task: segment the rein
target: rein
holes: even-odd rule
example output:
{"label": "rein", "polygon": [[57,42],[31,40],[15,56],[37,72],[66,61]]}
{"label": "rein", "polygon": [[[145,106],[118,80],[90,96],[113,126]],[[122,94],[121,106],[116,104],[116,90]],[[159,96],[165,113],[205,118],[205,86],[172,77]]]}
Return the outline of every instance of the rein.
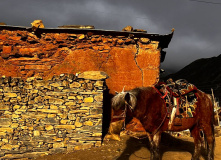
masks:
{"label": "rein", "polygon": [[[167,118],[168,112],[167,107],[166,110],[167,111],[161,123],[156,130],[152,133],[149,135],[153,136],[157,133],[162,126],[166,119]],[[163,100],[164,100],[167,95],[168,98],[169,94],[168,96],[168,91],[165,87],[165,91],[166,90],[164,95],[161,94],[157,88],[153,87],[157,92]]]}
{"label": "rein", "polygon": [[127,122],[125,122],[127,110],[128,107],[128,105],[130,110],[133,114],[133,108],[125,99],[125,107],[122,113],[118,116],[113,116],[113,119],[118,118],[122,118],[124,121],[124,125],[122,129],[123,130],[125,130],[126,124],[125,123]]}

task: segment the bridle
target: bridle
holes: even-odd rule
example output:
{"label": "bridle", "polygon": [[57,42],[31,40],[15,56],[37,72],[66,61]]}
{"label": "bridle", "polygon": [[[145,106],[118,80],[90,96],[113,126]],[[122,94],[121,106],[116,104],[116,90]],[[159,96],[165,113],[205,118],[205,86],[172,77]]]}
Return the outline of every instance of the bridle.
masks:
{"label": "bridle", "polygon": [[124,121],[124,124],[122,130],[125,130],[126,126],[126,121],[125,123],[126,119],[126,114],[128,109],[127,109],[128,107],[133,114],[133,109],[132,105],[130,105],[125,99],[125,106],[123,111],[120,115],[114,116],[113,115],[113,119],[117,119],[120,118],[121,120],[121,117]]}

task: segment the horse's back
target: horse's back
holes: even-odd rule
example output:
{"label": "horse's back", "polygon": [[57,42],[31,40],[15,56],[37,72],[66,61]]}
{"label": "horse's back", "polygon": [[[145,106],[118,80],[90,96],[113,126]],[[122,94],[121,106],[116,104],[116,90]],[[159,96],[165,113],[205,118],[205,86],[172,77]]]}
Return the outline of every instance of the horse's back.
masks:
{"label": "horse's back", "polygon": [[199,90],[197,90],[196,96],[197,94],[198,107],[200,107],[200,112],[204,112],[205,111],[209,112],[211,111],[212,113],[214,108],[213,107],[212,97],[210,95],[203,92]]}
{"label": "horse's back", "polygon": [[201,124],[202,125],[206,123],[209,124],[213,125],[214,121],[214,107],[213,103],[212,98],[210,95],[203,92],[199,90],[197,90],[197,105],[199,112],[198,117],[199,115],[199,121]]}

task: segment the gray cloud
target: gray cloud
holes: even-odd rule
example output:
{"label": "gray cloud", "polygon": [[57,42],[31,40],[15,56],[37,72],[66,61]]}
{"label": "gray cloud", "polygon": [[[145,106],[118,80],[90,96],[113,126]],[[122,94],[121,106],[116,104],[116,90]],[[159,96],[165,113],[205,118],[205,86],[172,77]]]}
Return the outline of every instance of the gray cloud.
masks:
{"label": "gray cloud", "polygon": [[[78,24],[89,25],[94,25],[97,29],[120,30],[129,24],[135,28],[145,29],[150,33],[155,33],[166,34],[170,33],[172,28],[175,28],[174,36],[167,50],[167,55],[162,67],[171,71],[176,71],[182,68],[186,65],[199,58],[205,58],[219,55],[221,49],[220,45],[221,29],[221,23],[219,20],[219,16],[221,13],[221,5],[202,3],[186,0],[169,0],[165,1],[159,0],[135,0],[104,0],[65,0],[61,1],[57,0],[40,0],[36,1],[32,0],[8,0],[6,1],[2,1],[0,7],[0,21],[7,23],[8,25],[23,26],[29,26],[32,21],[36,19],[42,19],[46,27],[56,27],[62,25]],[[213,0],[213,2],[220,2],[217,0]]]}

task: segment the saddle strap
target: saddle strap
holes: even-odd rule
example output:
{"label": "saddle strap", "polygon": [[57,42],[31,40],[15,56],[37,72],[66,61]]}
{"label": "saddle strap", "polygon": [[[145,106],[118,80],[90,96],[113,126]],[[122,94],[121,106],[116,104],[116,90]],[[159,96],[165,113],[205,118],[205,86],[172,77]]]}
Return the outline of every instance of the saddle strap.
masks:
{"label": "saddle strap", "polygon": [[166,88],[166,93],[160,97],[163,99],[168,95],[168,90]]}
{"label": "saddle strap", "polygon": [[160,96],[162,99],[166,99],[164,98],[168,95],[168,91],[169,90],[165,89],[166,90],[164,95],[156,88],[154,86],[151,88],[154,88]]}
{"label": "saddle strap", "polygon": [[[157,135],[157,133],[163,125],[169,113],[167,109],[167,107],[166,109],[166,113],[161,123],[155,131],[150,134],[152,136],[154,136],[156,133]],[[157,88],[153,87],[164,101],[165,102],[165,97],[168,96],[168,91],[166,88],[166,91],[164,95],[162,95],[162,94]],[[165,107],[167,106],[166,105],[165,103]]]}

